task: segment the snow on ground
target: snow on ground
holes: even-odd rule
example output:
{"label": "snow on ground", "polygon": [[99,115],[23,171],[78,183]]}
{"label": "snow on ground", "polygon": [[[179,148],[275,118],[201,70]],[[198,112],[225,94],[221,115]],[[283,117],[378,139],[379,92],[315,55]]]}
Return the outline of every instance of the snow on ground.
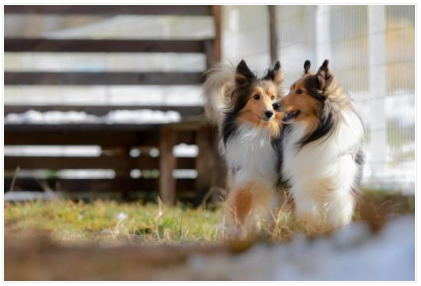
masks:
{"label": "snow on ground", "polygon": [[366,224],[361,222],[357,222],[337,232],[331,236],[310,241],[302,237],[296,237],[292,242],[270,246],[266,245],[257,245],[245,253],[235,256],[230,256],[223,254],[211,256],[195,255],[188,262],[189,266],[195,273],[200,273],[201,279],[242,280],[339,280],[344,281],[355,280],[360,281],[415,280],[415,220],[413,216],[407,216],[390,221],[379,234],[372,235]]}
{"label": "snow on ground", "polygon": [[156,123],[166,123],[177,122],[181,120],[180,112],[172,111],[167,111],[165,112],[157,110],[151,110],[146,109],[142,110],[115,110],[108,113],[107,115],[100,117],[88,114],[84,112],[71,111],[67,112],[54,111],[42,112],[31,110],[21,114],[12,113],[7,115],[5,118],[5,124],[53,124],[76,123],[95,123],[118,124],[124,124],[129,123],[133,124]]}

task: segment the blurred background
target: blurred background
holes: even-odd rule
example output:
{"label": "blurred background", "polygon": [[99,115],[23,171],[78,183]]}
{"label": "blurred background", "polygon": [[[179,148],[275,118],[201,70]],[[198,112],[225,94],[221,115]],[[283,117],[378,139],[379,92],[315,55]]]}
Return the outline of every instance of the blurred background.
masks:
{"label": "blurred background", "polygon": [[[4,5],[4,12],[4,135],[5,195],[4,214],[5,250],[5,280],[362,280],[415,280],[415,6],[334,6],[229,6],[150,6]],[[263,230],[257,242],[226,243],[223,208],[218,207],[225,194],[225,164],[218,155],[216,127],[209,125],[203,114],[202,85],[206,69],[218,61],[237,63],[242,59],[260,76],[279,58],[285,75],[284,91],[303,74],[303,62],[309,58],[315,71],[325,58],[330,59],[331,71],[354,99],[366,127],[365,148],[367,159],[364,167],[363,190],[351,225],[325,235],[305,239],[307,233],[288,212],[278,212],[273,228]]]}
{"label": "blurred background", "polygon": [[[365,145],[367,160],[364,170],[363,187],[370,189],[390,190],[411,195],[415,190],[415,6],[409,6],[192,6],[117,6],[113,8],[88,6],[8,6],[4,7],[5,56],[4,60],[5,82],[4,96],[5,108],[5,174],[6,190],[32,190],[45,189],[86,192],[92,190],[120,192],[147,190],[152,198],[159,192],[170,200],[181,199],[202,201],[212,187],[224,186],[216,169],[222,165],[214,149],[215,131],[207,125],[202,116],[202,73],[213,63],[219,60],[236,64],[242,58],[260,75],[279,58],[285,75],[284,90],[302,74],[304,60],[311,59],[314,71],[327,57],[337,79],[355,100],[366,127]],[[116,185],[110,182],[121,179]]]}

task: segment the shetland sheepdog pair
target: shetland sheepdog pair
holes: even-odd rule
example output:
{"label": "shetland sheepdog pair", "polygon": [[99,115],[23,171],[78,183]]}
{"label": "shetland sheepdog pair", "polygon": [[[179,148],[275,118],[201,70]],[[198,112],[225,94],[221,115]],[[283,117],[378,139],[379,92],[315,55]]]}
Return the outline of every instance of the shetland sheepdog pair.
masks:
{"label": "shetland sheepdog pair", "polygon": [[218,125],[220,137],[220,151],[226,161],[228,168],[227,187],[229,191],[227,202],[228,229],[239,235],[246,235],[262,226],[258,224],[263,221],[270,222],[273,215],[285,201],[285,193],[290,197],[296,219],[315,231],[330,229],[348,224],[352,218],[363,162],[361,147],[364,131],[362,123],[349,97],[335,81],[330,71],[326,60],[315,75],[310,72],[310,61],[304,62],[304,75],[292,85],[288,94],[284,96],[281,87],[283,75],[279,61],[261,78],[257,77],[242,60],[236,68],[221,64],[209,70],[204,86],[206,103],[205,110],[208,119]]}

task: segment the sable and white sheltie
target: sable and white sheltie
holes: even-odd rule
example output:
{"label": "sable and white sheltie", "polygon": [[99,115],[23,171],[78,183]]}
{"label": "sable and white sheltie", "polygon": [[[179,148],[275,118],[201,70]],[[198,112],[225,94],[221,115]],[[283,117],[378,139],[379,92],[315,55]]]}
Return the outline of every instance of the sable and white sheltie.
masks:
{"label": "sable and white sheltie", "polygon": [[351,222],[362,172],[363,156],[361,147],[364,133],[363,124],[350,98],[335,80],[328,67],[329,63],[326,59],[316,74],[310,72],[310,61],[304,62],[304,75],[292,85],[289,92],[280,102],[280,108],[286,115],[282,118],[285,123],[283,128],[279,147],[280,157],[280,171],[283,184],[288,188],[294,204],[294,212],[297,219],[315,230],[327,230],[346,225]]}
{"label": "sable and white sheltie", "polygon": [[274,111],[273,104],[281,99],[282,92],[280,86],[283,80],[283,76],[279,61],[275,65],[273,69],[269,69],[262,78],[258,78],[248,67],[243,59],[236,68],[230,65],[219,64],[208,71],[206,80],[204,84],[205,110],[208,119],[218,125],[220,137],[219,149],[225,159],[228,168],[227,185],[228,191],[227,206],[228,232],[233,231],[238,235],[246,235],[254,228],[259,220],[269,214],[273,202],[276,198],[275,191],[279,175],[277,171],[277,156],[273,144],[273,140],[279,137],[281,129],[281,113]]}

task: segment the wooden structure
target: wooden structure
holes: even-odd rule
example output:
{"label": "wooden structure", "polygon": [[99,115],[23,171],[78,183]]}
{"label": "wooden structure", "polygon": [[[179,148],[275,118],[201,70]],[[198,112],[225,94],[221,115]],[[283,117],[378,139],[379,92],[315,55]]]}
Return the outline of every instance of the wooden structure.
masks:
{"label": "wooden structure", "polygon": [[[5,145],[33,145],[100,146],[102,150],[100,157],[67,157],[5,156],[5,170],[9,172],[9,177],[5,177],[5,189],[37,190],[41,188],[40,183],[31,178],[25,179],[19,178],[13,183],[10,174],[18,167],[22,170],[45,169],[49,170],[72,169],[114,169],[117,176],[113,179],[46,179],[47,184],[55,189],[71,192],[104,191],[117,191],[125,193],[133,191],[159,191],[161,199],[167,203],[174,203],[177,198],[188,198],[199,204],[212,185],[222,185],[221,176],[214,172],[219,159],[215,146],[215,130],[203,119],[203,106],[22,106],[5,106],[5,115],[12,113],[22,113],[28,110],[47,111],[84,111],[90,114],[101,116],[115,109],[135,109],[174,110],[180,112],[183,119],[180,123],[166,124],[49,124],[5,124]],[[67,52],[146,53],[153,52],[168,53],[201,53],[206,55],[208,65],[220,60],[220,18],[221,8],[217,6],[81,6],[27,5],[23,6],[5,5],[5,14],[40,15],[171,15],[183,16],[190,15],[215,18],[215,35],[214,39],[194,40],[74,40],[4,38],[4,52]],[[5,85],[199,85],[203,82],[202,73],[118,72],[11,72],[5,71],[4,76]],[[173,146],[178,143],[197,144],[199,151],[197,158],[176,158],[173,154]],[[198,173],[197,179],[175,179],[172,172],[177,169],[196,169]],[[159,170],[159,177],[131,178],[130,173],[132,169],[149,170]],[[160,157],[151,157],[148,152],[152,148],[159,148]],[[140,150],[140,155],[135,157],[129,154],[135,149]]]}

